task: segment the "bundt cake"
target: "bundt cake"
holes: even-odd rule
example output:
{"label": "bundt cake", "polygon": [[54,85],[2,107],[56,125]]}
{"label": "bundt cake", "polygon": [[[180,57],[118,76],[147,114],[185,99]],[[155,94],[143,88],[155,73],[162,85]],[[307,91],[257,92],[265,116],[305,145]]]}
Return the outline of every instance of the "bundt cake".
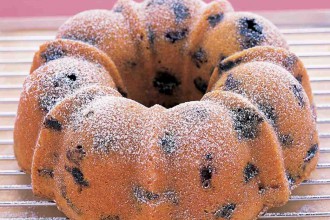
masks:
{"label": "bundt cake", "polygon": [[120,0],[112,10],[98,10],[83,12],[73,17],[60,27],[56,40],[43,44],[35,55],[30,74],[25,81],[19,104],[14,133],[14,148],[16,157],[22,170],[31,174],[34,194],[56,201],[58,208],[72,219],[94,219],[109,220],[142,219],[219,219],[252,220],[272,207],[284,205],[288,200],[292,189],[305,180],[316,166],[319,153],[315,111],[309,78],[303,65],[297,56],[289,51],[285,40],[276,27],[262,17],[249,13],[234,12],[232,6],[225,0],[214,1],[208,4],[200,0],[146,0],[141,3],[125,0]]}

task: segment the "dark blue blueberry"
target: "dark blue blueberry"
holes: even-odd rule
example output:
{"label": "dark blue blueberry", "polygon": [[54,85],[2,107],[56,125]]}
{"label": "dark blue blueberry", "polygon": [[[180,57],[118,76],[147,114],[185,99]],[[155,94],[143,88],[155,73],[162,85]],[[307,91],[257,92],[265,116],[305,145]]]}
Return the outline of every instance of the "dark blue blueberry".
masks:
{"label": "dark blue blueberry", "polygon": [[62,39],[66,39],[70,40],[79,41],[92,45],[96,45],[98,41],[100,38],[100,36],[94,35],[96,36],[87,35],[80,33],[72,33],[68,32],[61,36]]}
{"label": "dark blue blueberry", "polygon": [[284,67],[290,71],[292,71],[298,60],[297,56],[293,55],[291,55],[287,57],[283,60],[283,63]]}
{"label": "dark blue blueberry", "polygon": [[304,158],[304,162],[310,162],[316,155],[319,149],[318,144],[314,144],[308,151],[306,157]]}
{"label": "dark blue blueberry", "polygon": [[215,215],[216,219],[217,218],[232,219],[231,218],[233,215],[236,208],[236,204],[232,203],[227,203],[229,204],[224,205],[216,211],[214,215]]}
{"label": "dark blue blueberry", "polygon": [[179,23],[183,21],[189,17],[190,15],[189,8],[186,6],[180,1],[176,2],[174,2],[172,6],[175,17],[177,23]]}
{"label": "dark blue blueberry", "polygon": [[297,81],[301,84],[302,84],[302,80],[303,76],[302,75],[298,75],[295,77]]}
{"label": "dark blue blueberry", "polygon": [[203,94],[205,94],[207,90],[208,86],[208,82],[200,77],[198,77],[194,79],[194,84],[197,90],[201,92]]}
{"label": "dark blue blueberry", "polygon": [[53,178],[54,176],[54,170],[52,169],[38,169],[38,175],[42,177],[49,178]]}
{"label": "dark blue blueberry", "polygon": [[70,168],[72,167],[65,166],[66,171],[70,173],[72,174],[70,175],[72,175],[75,182],[77,184],[82,187],[87,187],[89,186],[89,182],[88,181],[84,179],[84,176],[80,169],[76,167]]}
{"label": "dark blue blueberry", "polygon": [[175,152],[177,148],[176,140],[176,136],[170,132],[165,132],[164,136],[160,138],[160,145],[163,151],[167,154],[171,154]]}
{"label": "dark blue blueberry", "polygon": [[120,220],[120,217],[117,215],[110,215],[102,217],[101,216],[100,220]]}
{"label": "dark blue blueberry", "polygon": [[293,139],[291,135],[289,134],[280,134],[278,135],[279,139],[279,140],[283,146],[288,147],[292,146],[293,142]]}
{"label": "dark blue blueberry", "polygon": [[112,10],[116,13],[122,13],[123,9],[124,9],[123,5],[119,5]]}
{"label": "dark blue blueberry", "polygon": [[182,40],[186,38],[188,34],[188,29],[184,28],[186,29],[184,29],[177,31],[170,31],[165,34],[165,39],[170,42],[172,43],[176,43],[177,41]]}
{"label": "dark blue blueberry", "polygon": [[246,167],[244,169],[244,179],[247,184],[252,178],[253,178],[259,174],[259,170],[258,169],[254,164],[250,163],[248,163]]}
{"label": "dark blue blueberry", "polygon": [[211,187],[211,183],[213,168],[209,165],[207,166],[205,166],[200,169],[200,174],[202,186],[204,188],[209,188]]}
{"label": "dark blue blueberry", "polygon": [[154,45],[156,37],[156,33],[155,32],[150,25],[147,27],[147,34],[148,40],[150,44],[150,45]]}
{"label": "dark blue blueberry", "polygon": [[263,119],[255,110],[247,108],[236,108],[238,109],[233,109],[231,110],[233,119],[234,121],[234,130],[237,131],[239,140],[240,139],[253,139],[257,137],[259,133],[259,124],[263,122]]}
{"label": "dark blue blueberry", "polygon": [[67,78],[72,81],[76,81],[77,78],[75,74],[73,73],[68,75],[67,74]]}
{"label": "dark blue blueberry", "polygon": [[294,185],[295,185],[296,182],[296,178],[292,175],[288,173],[286,175],[290,188]]}
{"label": "dark blue blueberry", "polygon": [[178,205],[179,203],[179,201],[177,193],[174,191],[169,190],[169,191],[164,192],[163,195],[164,199],[175,205]]}
{"label": "dark blue blueberry", "polygon": [[254,47],[259,45],[261,41],[265,40],[265,36],[263,32],[263,27],[260,23],[259,24],[255,18],[250,18],[244,17],[239,20],[239,32],[242,38],[242,45],[243,49],[246,49]]}
{"label": "dark blue blueberry", "polygon": [[240,85],[241,83],[237,80],[234,78],[232,74],[228,74],[228,76],[225,82],[223,89],[225,91],[234,91],[239,92],[241,90]]}
{"label": "dark blue blueberry", "polygon": [[51,45],[45,50],[47,51],[42,52],[40,56],[41,56],[41,58],[47,62],[61,58],[66,55],[65,54],[63,50],[61,49],[63,48],[56,47],[52,45]]}
{"label": "dark blue blueberry", "polygon": [[224,16],[224,14],[222,13],[217,13],[219,14],[210,15],[207,19],[211,27],[213,28],[219,23],[223,20]]}
{"label": "dark blue blueberry", "polygon": [[157,5],[163,5],[165,2],[165,0],[151,0],[147,5],[147,7]]}
{"label": "dark blue blueberry", "polygon": [[[225,60],[225,59],[228,57],[221,54],[219,57],[219,61],[221,62]],[[240,61],[240,60],[239,59],[239,61]],[[236,61],[235,60],[235,62],[236,62]]]}
{"label": "dark blue blueberry", "polygon": [[158,89],[159,93],[166,95],[173,95],[174,92],[177,87],[181,84],[179,80],[172,74],[167,71],[158,71],[153,81],[153,86]]}
{"label": "dark blue blueberry", "polygon": [[222,72],[226,72],[230,70],[241,63],[243,61],[240,59],[236,59],[238,60],[231,60],[220,62],[219,67],[219,75],[223,74],[222,73]]}
{"label": "dark blue blueberry", "polygon": [[69,149],[66,154],[67,159],[71,162],[77,164],[75,165],[79,165],[81,161],[82,161],[86,154],[86,151],[84,149],[81,145],[78,145],[77,147],[73,149]]}
{"label": "dark blue blueberry", "polygon": [[50,117],[47,117],[44,122],[44,127],[48,129],[51,129],[56,131],[60,131],[62,130],[62,126],[61,123],[54,118]]}
{"label": "dark blue blueberry", "polygon": [[208,61],[207,55],[206,51],[202,48],[200,48],[195,52],[191,55],[192,61],[193,61],[197,68],[201,68],[202,64],[207,63]]}
{"label": "dark blue blueberry", "polygon": [[291,84],[291,89],[294,95],[298,101],[299,106],[302,108],[305,106],[304,93],[302,86],[299,84],[293,84],[292,86]]}
{"label": "dark blue blueberry", "polygon": [[270,105],[266,103],[261,103],[263,104],[258,104],[258,106],[259,110],[263,112],[266,117],[271,123],[272,125],[276,125],[277,119],[278,118],[276,112],[275,113],[275,108]]}
{"label": "dark blue blueberry", "polygon": [[212,161],[213,159],[213,154],[211,153],[209,153],[205,155],[205,159],[209,161]]}
{"label": "dark blue blueberry", "polygon": [[160,195],[149,191],[144,189],[141,187],[134,187],[133,190],[133,194],[136,200],[140,203],[146,203],[151,201],[158,200],[160,197]]}

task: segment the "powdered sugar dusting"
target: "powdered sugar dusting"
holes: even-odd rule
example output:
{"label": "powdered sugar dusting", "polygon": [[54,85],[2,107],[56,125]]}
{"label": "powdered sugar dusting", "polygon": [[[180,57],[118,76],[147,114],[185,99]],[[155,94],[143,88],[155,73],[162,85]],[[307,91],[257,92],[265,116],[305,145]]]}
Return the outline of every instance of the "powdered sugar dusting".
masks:
{"label": "powdered sugar dusting", "polygon": [[111,87],[115,87],[114,83],[111,78],[102,66],[93,64],[84,60],[67,57],[52,61],[43,66],[33,73],[30,77],[33,80],[28,80],[25,86],[25,93],[29,96],[33,96],[39,100],[42,109],[48,111],[53,108],[56,103],[61,100],[67,95],[78,89],[78,88],[93,84],[105,85]]}
{"label": "powdered sugar dusting", "polygon": [[214,88],[215,90],[219,89],[227,91],[231,91],[242,95],[246,97],[260,109],[265,115],[273,126],[278,135],[278,139],[283,149],[285,163],[287,171],[290,175],[294,175],[295,181],[300,182],[300,178],[305,175],[303,170],[299,166],[306,166],[304,160],[306,153],[314,143],[318,143],[317,138],[314,138],[316,127],[308,99],[306,94],[297,80],[283,68],[277,65],[264,62],[250,62],[248,63],[239,65],[228,72],[217,82]]}
{"label": "powdered sugar dusting", "polygon": [[[211,67],[215,67],[219,60],[235,52],[259,45],[287,46],[276,28],[262,18],[248,13],[232,13],[230,5],[225,1],[219,1],[218,7],[223,5],[225,14],[217,10],[208,15],[203,13],[210,9],[202,1],[174,0],[150,0],[140,3],[124,0],[118,2],[113,10],[96,10],[81,13],[67,21],[59,30],[58,38],[84,42],[104,52],[114,63],[128,89],[128,99],[121,96],[114,89],[120,90],[104,67],[98,62],[89,61],[89,53],[78,56],[71,52],[79,49],[68,46],[69,53],[65,54],[56,49],[55,53],[26,80],[24,95],[35,98],[57,127],[44,126],[45,139],[59,137],[59,149],[54,149],[53,158],[40,158],[40,160],[59,161],[55,164],[53,177],[55,184],[54,194],[60,208],[72,218],[104,218],[104,214],[110,219],[133,218],[144,213],[156,219],[160,213],[171,218],[207,219],[214,218],[254,218],[266,207],[285,203],[288,198],[289,190],[285,172],[299,182],[306,177],[306,170],[311,169],[316,163],[309,163],[315,155],[315,146],[311,155],[310,146],[317,143],[315,123],[312,117],[308,98],[298,81],[276,62],[265,62],[261,60],[237,64],[216,82],[214,88],[202,101],[182,102],[199,99],[201,90],[205,89]],[[137,102],[178,105],[169,109],[156,105],[149,108]],[[35,176],[37,184],[45,184],[43,176]],[[196,36],[199,29],[207,31],[202,37]],[[38,149],[49,149],[50,145],[42,146],[42,141]],[[281,159],[282,152],[278,145],[281,143],[285,165]],[[271,60],[270,54],[265,53],[265,59]],[[295,60],[287,60],[289,67]],[[166,213],[159,212],[164,205]],[[225,42],[230,42],[230,46],[223,46]],[[223,44],[219,49],[216,43]],[[276,59],[283,60],[279,55]]]}

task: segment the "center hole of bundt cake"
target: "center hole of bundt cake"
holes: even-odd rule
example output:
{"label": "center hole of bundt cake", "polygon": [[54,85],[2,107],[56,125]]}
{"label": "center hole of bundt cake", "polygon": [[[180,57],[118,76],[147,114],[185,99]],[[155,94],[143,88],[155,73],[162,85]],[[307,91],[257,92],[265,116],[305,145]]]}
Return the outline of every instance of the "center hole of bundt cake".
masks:
{"label": "center hole of bundt cake", "polygon": [[195,101],[200,100],[207,90],[208,82],[200,77],[193,80],[185,78],[184,74],[180,74],[171,72],[168,68],[161,68],[161,69],[146,75],[154,75],[151,77],[151,81],[147,82],[147,78],[142,84],[145,85],[149,85],[144,91],[138,92],[134,92],[134,85],[127,84],[128,93],[127,97],[136,101],[146,106],[147,107],[151,107],[158,104],[166,108],[170,108],[185,102],[191,101]]}
{"label": "center hole of bundt cake", "polygon": [[158,90],[160,94],[171,96],[173,95],[174,91],[181,83],[176,77],[165,71],[158,71],[153,81],[153,86]]}

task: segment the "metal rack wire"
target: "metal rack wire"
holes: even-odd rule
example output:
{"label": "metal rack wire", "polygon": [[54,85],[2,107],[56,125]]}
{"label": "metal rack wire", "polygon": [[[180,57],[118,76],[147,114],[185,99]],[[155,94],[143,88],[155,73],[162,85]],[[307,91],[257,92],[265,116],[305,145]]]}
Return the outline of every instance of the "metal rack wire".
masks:
{"label": "metal rack wire", "polygon": [[[21,35],[6,33],[3,37],[0,31],[0,218],[13,219],[67,219],[57,209],[55,203],[42,200],[33,196],[31,191],[30,178],[24,172],[20,171],[13,154],[12,146],[13,142],[12,137],[13,127],[19,95],[24,77],[27,76],[29,66],[31,62],[33,53],[42,42],[53,39],[53,35],[37,35],[23,34]],[[291,28],[281,30],[286,37],[293,51],[301,57],[305,63],[310,75],[318,113],[319,117],[317,122],[321,141],[321,158],[316,171],[312,175],[311,179],[305,181],[293,194],[290,199],[289,205],[282,208],[271,210],[259,219],[276,219],[280,218],[299,219],[305,218],[314,219],[330,219],[330,40],[330,28]]]}

